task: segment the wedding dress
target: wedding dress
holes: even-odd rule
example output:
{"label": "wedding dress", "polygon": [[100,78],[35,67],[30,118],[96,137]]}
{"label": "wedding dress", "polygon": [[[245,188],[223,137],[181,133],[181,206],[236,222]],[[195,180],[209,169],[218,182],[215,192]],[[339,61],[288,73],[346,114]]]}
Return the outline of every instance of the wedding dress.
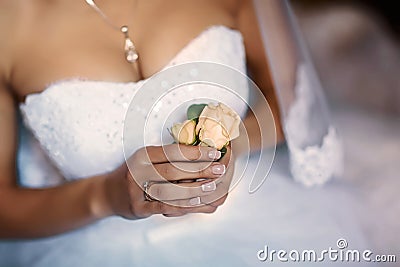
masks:
{"label": "wedding dress", "polygon": [[[232,191],[225,204],[214,215],[195,214],[177,218],[167,218],[160,216],[153,216],[144,220],[130,221],[115,217],[106,219],[75,231],[44,239],[0,242],[0,266],[142,266],[254,266],[261,263],[257,258],[257,252],[266,245],[273,249],[324,249],[335,246],[337,238],[346,238],[351,248],[366,249],[367,243],[352,211],[361,207],[352,191],[338,182],[334,182],[323,188],[306,189],[301,185],[293,182],[289,170],[287,147],[279,147],[269,178],[255,194],[248,194],[248,181],[242,182]],[[18,157],[19,181],[22,186],[33,187],[46,187],[111,171],[124,162],[123,146],[121,141],[123,129],[122,124],[131,99],[145,81],[122,83],[86,80],[77,77],[53,83],[41,93],[29,95],[20,107],[22,118],[28,130],[23,130]],[[208,61],[226,65],[246,73],[244,45],[240,32],[221,26],[214,26],[205,30],[182,49],[166,67],[192,61]],[[174,99],[165,99],[164,104],[171,106],[180,101],[180,96],[175,94]],[[256,162],[250,159],[248,169],[255,168]],[[245,164],[238,158],[237,166]],[[213,97],[224,99],[224,94]]]}

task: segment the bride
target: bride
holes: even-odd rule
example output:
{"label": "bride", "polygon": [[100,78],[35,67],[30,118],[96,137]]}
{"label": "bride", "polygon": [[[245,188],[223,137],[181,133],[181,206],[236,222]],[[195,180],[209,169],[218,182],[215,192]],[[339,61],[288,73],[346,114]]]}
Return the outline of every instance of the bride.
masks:
{"label": "bride", "polygon": [[[358,205],[357,201],[339,185],[308,191],[289,179],[287,158],[288,152],[283,145],[277,151],[277,164],[273,166],[268,182],[251,196],[240,183],[227,200],[228,184],[234,175],[231,150],[220,161],[221,152],[208,147],[176,145],[140,147],[127,159],[128,166],[135,166],[131,173],[125,162],[121,143],[123,119],[130,101],[143,84],[161,70],[187,62],[206,61],[227,65],[243,73],[248,72],[269,102],[276,125],[276,142],[283,143],[284,130],[290,153],[298,151],[289,125],[280,126],[294,117],[278,99],[272,85],[266,56],[255,7],[251,0],[188,1],[182,0],[160,1],[123,0],[113,1],[66,1],[62,0],[18,1],[1,2],[0,33],[2,37],[0,71],[0,126],[2,130],[0,157],[0,239],[0,258],[3,266],[156,266],[203,265],[211,261],[214,265],[252,266],[258,263],[257,252],[267,244],[280,248],[327,248],[344,236],[355,246],[365,246],[365,241],[350,210]],[[147,181],[159,178],[171,181],[188,180],[186,190],[177,192],[171,184],[152,185],[157,199],[169,199],[168,203],[147,198],[142,185],[134,180]],[[254,116],[249,115],[245,120],[252,148],[256,150],[257,142]],[[191,171],[183,171],[175,167],[174,162],[184,162]],[[290,56],[285,68],[278,68],[271,74],[290,69]],[[25,125],[17,123],[19,112]],[[274,56],[270,55],[270,63],[274,63]]]}

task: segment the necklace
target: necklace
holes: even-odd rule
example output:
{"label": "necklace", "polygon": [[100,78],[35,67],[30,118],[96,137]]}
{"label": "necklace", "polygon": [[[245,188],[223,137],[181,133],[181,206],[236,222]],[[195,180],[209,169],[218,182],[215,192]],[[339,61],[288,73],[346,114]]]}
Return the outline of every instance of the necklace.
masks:
{"label": "necklace", "polygon": [[125,57],[128,62],[132,64],[134,63],[138,63],[139,56],[136,50],[136,48],[134,44],[129,35],[129,29],[127,25],[124,25],[120,27],[116,26],[105,14],[95,3],[94,0],[85,0],[87,4],[93,8],[103,19],[105,22],[113,28],[119,31],[124,35],[125,41],[124,49],[125,51]]}

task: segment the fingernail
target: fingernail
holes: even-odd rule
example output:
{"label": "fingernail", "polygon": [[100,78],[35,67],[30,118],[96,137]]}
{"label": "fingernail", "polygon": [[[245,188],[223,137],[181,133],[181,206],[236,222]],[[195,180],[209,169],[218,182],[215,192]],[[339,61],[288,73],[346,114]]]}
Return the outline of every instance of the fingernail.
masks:
{"label": "fingernail", "polygon": [[208,192],[215,191],[216,189],[216,184],[213,180],[212,182],[204,184],[201,187],[203,192]]}
{"label": "fingernail", "polygon": [[194,198],[193,198],[189,200],[189,204],[192,206],[196,206],[201,204],[201,200],[200,197],[196,197]]}
{"label": "fingernail", "polygon": [[215,160],[220,158],[221,156],[221,152],[217,150],[212,150],[208,152],[208,157],[211,159]]}
{"label": "fingernail", "polygon": [[212,173],[218,175],[222,175],[224,174],[226,170],[225,165],[214,165],[212,168]]}

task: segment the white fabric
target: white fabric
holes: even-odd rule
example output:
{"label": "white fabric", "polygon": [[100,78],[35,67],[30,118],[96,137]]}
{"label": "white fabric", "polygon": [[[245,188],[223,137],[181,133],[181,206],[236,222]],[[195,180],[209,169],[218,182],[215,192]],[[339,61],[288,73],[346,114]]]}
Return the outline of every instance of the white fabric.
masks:
{"label": "white fabric", "polygon": [[256,7],[257,14],[272,77],[280,105],[282,127],[287,141],[290,154],[290,166],[294,179],[307,186],[319,185],[324,183],[333,177],[338,176],[342,173],[343,159],[343,153],[341,147],[341,143],[335,128],[330,119],[328,107],[326,103],[321,84],[309,56],[295,17],[292,11],[288,0],[253,0]]}
{"label": "white fabric", "polygon": [[[326,249],[334,246],[337,239],[343,237],[347,239],[351,247],[362,249],[368,246],[351,211],[362,208],[351,190],[347,190],[340,184],[332,184],[328,187],[308,190],[292,182],[288,170],[287,152],[283,148],[278,150],[278,156],[267,182],[254,194],[249,194],[246,179],[235,188],[225,205],[212,215],[197,214],[175,219],[154,216],[145,220],[129,221],[118,218],[109,218],[73,232],[45,239],[22,241],[0,242],[0,258],[3,266],[86,266],[220,266],[249,266],[266,265],[257,260],[257,251],[268,245],[274,249]],[[55,83],[42,93],[29,96],[21,108],[25,121],[45,150],[46,154],[67,179],[75,179],[111,170],[123,162],[120,124],[130,98],[142,82],[125,84],[75,79]],[[209,60],[227,64],[244,71],[245,62],[242,37],[239,33],[220,26],[214,26],[205,31],[181,51],[171,64],[194,60]],[[25,169],[25,163],[36,156],[38,151],[22,148],[21,153],[33,153],[20,157],[21,183],[28,186],[47,186],[53,183],[51,177],[41,180],[32,175],[31,168]],[[250,161],[248,168],[253,169],[258,162]],[[297,266],[309,266],[309,262],[300,262]],[[43,166],[38,165],[38,170],[45,170]],[[240,158],[237,166],[244,164]]]}
{"label": "white fabric", "polygon": [[[124,158],[122,142],[123,122],[130,102],[134,94],[146,81],[140,81],[136,83],[113,83],[101,81],[91,81],[79,79],[74,79],[56,82],[48,87],[43,93],[29,95],[21,106],[21,110],[26,124],[31,130],[50,158],[66,179],[77,179],[111,171],[121,164]],[[204,31],[175,56],[165,68],[181,63],[193,61],[209,61],[227,65],[245,74],[245,57],[242,37],[239,32],[220,26],[214,26]],[[184,92],[179,94],[169,94],[163,101],[163,109],[158,113],[165,113],[187,99]],[[203,88],[195,88],[199,90],[204,90],[204,94],[216,99],[226,99],[225,95],[218,91],[214,93]],[[22,176],[22,183],[26,185],[39,183],[30,175]],[[154,132],[159,133],[162,125],[154,125]],[[137,149],[141,143],[138,139],[132,147]],[[237,106],[242,103],[235,103],[233,99],[230,106]],[[158,142],[156,137],[153,143]],[[164,121],[159,118],[160,123]]]}
{"label": "white fabric", "polygon": [[301,65],[298,70],[295,90],[296,98],[290,108],[284,124],[285,134],[290,152],[290,156],[291,164],[290,163],[291,172],[295,180],[302,183],[306,186],[320,185],[326,182],[331,178],[341,176],[343,169],[343,156],[342,145],[335,128],[330,124],[326,135],[322,137],[322,141],[312,144],[309,143],[313,134],[312,119],[313,106],[316,99],[315,93],[312,89],[312,85],[309,80],[305,66]]}

